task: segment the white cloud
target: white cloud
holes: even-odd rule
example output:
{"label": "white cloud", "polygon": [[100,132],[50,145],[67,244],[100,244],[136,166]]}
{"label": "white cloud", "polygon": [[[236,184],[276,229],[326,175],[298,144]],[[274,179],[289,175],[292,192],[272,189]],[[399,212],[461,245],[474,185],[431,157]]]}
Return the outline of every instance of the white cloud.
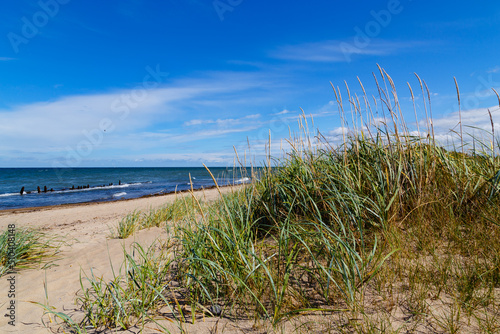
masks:
{"label": "white cloud", "polygon": [[[488,111],[488,108],[491,113],[493,121],[496,127],[500,130],[500,110],[498,106],[492,106],[494,107],[468,110],[461,111],[461,118],[463,127],[474,127],[488,131],[491,131],[491,123]],[[451,129],[457,130],[459,128],[460,118],[458,111],[446,115],[440,118],[434,119],[433,122],[434,128],[439,130],[441,132]],[[426,125],[422,121],[421,126]]]}
{"label": "white cloud", "polygon": [[203,163],[207,164],[212,163],[216,163],[230,165],[234,160],[234,154],[229,153],[221,151],[222,152],[204,152],[182,153],[168,153],[146,154],[136,158],[130,157],[135,161],[161,160],[172,161],[180,161],[197,162],[201,165]]}
{"label": "white cloud", "polygon": [[[170,111],[170,104],[208,90],[188,88],[164,88],[149,91],[141,101],[133,99],[135,92],[130,90],[105,94],[65,97],[55,101],[35,103],[16,107],[11,110],[0,110],[0,134],[1,142],[10,147],[36,147],[40,149],[56,146],[63,147],[74,143],[83,137],[85,131],[90,132],[101,128],[102,121],[109,124],[103,128],[111,127],[121,132],[129,131],[149,125],[157,113],[166,114]],[[130,102],[127,106],[126,99]]]}
{"label": "white cloud", "polygon": [[500,66],[496,66],[492,68],[488,70],[487,69],[487,73],[496,73],[500,72]]}
{"label": "white cloud", "polygon": [[148,147],[147,140],[153,140],[151,143],[155,146],[161,146],[161,142],[165,142],[165,144],[176,144],[214,138],[223,136],[227,134],[251,131],[257,129],[260,125],[255,125],[253,126],[238,127],[223,129],[211,129],[179,134],[164,133],[158,132],[149,132],[139,133],[132,135],[128,138],[131,142],[131,146],[135,142],[141,143],[142,147],[146,148]]}
{"label": "white cloud", "polygon": [[285,109],[280,112],[272,114],[275,115],[283,115],[288,114],[293,112],[287,109]]}
{"label": "white cloud", "polygon": [[0,111],[0,162],[37,156],[40,161],[64,157],[72,150],[77,150],[82,142],[90,143],[92,154],[84,157],[88,160],[112,156],[118,160],[129,149],[155,148],[159,151],[159,145],[164,145],[160,151],[168,150],[172,152],[178,149],[171,144],[218,137],[223,135],[251,130],[257,127],[260,114],[253,114],[240,118],[221,118],[213,120],[213,128],[205,128],[201,131],[186,134],[173,124],[173,120],[182,121],[193,109],[192,100],[208,98],[224,103],[225,95],[246,92],[256,87],[261,87],[262,81],[248,76],[242,81],[238,82],[235,78],[237,74],[220,73],[201,78],[174,82],[169,87],[163,86],[147,90],[135,89],[119,90],[99,94],[66,96],[54,100],[14,106]]}
{"label": "white cloud", "polygon": [[195,120],[191,120],[184,123],[185,126],[193,126],[205,124],[209,123],[213,123],[214,122],[210,120],[206,120],[194,119]]}
{"label": "white cloud", "polygon": [[215,119],[217,120],[209,119],[203,120],[199,119],[195,119],[188,121],[187,121],[183,124],[186,126],[194,126],[201,125],[214,124],[220,127],[228,127],[238,125],[248,120],[256,119],[262,116],[259,114],[253,114],[240,118],[236,119],[230,118],[232,119]]}
{"label": "white cloud", "polygon": [[351,55],[387,55],[413,48],[421,47],[423,43],[418,41],[405,41],[403,42],[378,40],[373,39],[363,47],[357,47],[355,41],[345,40],[332,40],[294,45],[284,46],[271,53],[272,57],[280,59],[313,62],[343,62],[350,61]]}
{"label": "white cloud", "polygon": [[330,136],[339,136],[346,135],[348,134],[350,130],[346,127],[338,127],[333,130],[329,131],[328,134]]}

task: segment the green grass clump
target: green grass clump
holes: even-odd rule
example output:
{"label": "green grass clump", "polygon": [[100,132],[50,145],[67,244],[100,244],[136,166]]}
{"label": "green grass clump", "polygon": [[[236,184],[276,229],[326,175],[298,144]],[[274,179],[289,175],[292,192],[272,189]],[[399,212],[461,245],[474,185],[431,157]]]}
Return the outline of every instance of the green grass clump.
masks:
{"label": "green grass clump", "polygon": [[[500,302],[497,290],[500,286],[500,214],[498,142],[482,143],[479,138],[462,133],[453,133],[460,142],[459,149],[440,147],[433,136],[432,120],[426,119],[428,136],[419,136],[410,131],[401,113],[394,85],[387,73],[381,69],[382,78],[393,91],[386,93],[379,85],[381,104],[391,118],[385,123],[376,123],[371,107],[366,106],[364,116],[358,102],[348,95],[353,107],[353,123],[364,126],[347,129],[341,144],[333,145],[320,134],[315,138],[310,137],[305,116],[300,121],[302,134],[289,139],[291,150],[282,158],[275,160],[275,168],[265,168],[258,181],[239,192],[226,196],[205,211],[201,219],[192,222],[178,231],[184,250],[179,271],[184,283],[190,290],[194,300],[224,305],[227,312],[242,312],[253,317],[271,319],[275,325],[282,319],[309,311],[331,311],[345,309],[362,315],[369,304],[365,298],[367,292],[383,295],[398,300],[405,300],[405,312],[428,315],[429,294],[436,298],[446,297],[453,302],[446,305],[454,320],[459,315],[470,317]],[[335,89],[341,115],[345,119],[340,93]],[[429,315],[426,320],[439,325],[437,318]],[[400,288],[410,286],[411,294]],[[422,286],[432,287],[423,293]]]}
{"label": "green grass clump", "polygon": [[[77,303],[85,313],[81,326],[90,326],[95,329],[112,329],[119,328],[126,329],[133,325],[149,321],[153,311],[166,304],[164,294],[171,276],[169,272],[172,259],[168,258],[165,251],[158,251],[156,243],[146,249],[135,243],[131,252],[125,252],[125,261],[119,271],[110,281],[106,281],[101,277],[96,277],[93,272],[81,279],[81,291],[77,298]],[[85,280],[91,286],[86,288]]]}
{"label": "green grass clump", "polygon": [[136,326],[143,329],[146,324],[153,322],[158,318],[157,312],[164,306],[170,307],[169,301],[166,296],[167,292],[171,292],[169,284],[172,278],[172,269],[173,257],[169,255],[167,247],[159,247],[159,243],[153,243],[149,248],[145,248],[134,242],[131,251],[124,251],[125,260],[117,273],[113,270],[113,276],[110,280],[95,275],[91,268],[90,274],[83,273],[80,278],[81,290],[77,293],[76,304],[83,313],[83,319],[77,322],[65,313],[57,312],[51,307],[47,305],[41,305],[46,309],[46,314],[50,314],[59,319],[71,330],[78,333],[85,333],[89,330],[97,331],[127,329]]}
{"label": "green grass clump", "polygon": [[133,213],[129,214],[123,218],[121,220],[115,228],[115,229],[111,231],[111,237],[114,238],[124,239],[130,236],[135,232],[141,228],[141,215],[139,211],[134,211]]}
{"label": "green grass clump", "polygon": [[14,271],[21,269],[29,268],[36,264],[39,264],[53,256],[57,253],[58,248],[55,238],[48,237],[43,233],[37,230],[28,228],[14,228],[6,230],[0,234],[0,277],[10,271]]}
{"label": "green grass clump", "polygon": [[[292,189],[292,180],[280,182],[279,176],[273,172],[262,177],[261,181],[232,194],[222,196],[220,200],[209,208],[203,219],[193,221],[178,231],[184,251],[179,273],[185,278],[184,284],[189,287],[194,300],[200,300],[208,305],[215,303],[225,305],[229,308],[236,307],[257,317],[263,316],[277,323],[284,317],[307,311],[332,311],[354,305],[365,284],[374,276],[386,259],[377,253],[377,238],[366,236],[362,213],[364,207],[350,196],[333,203],[333,198],[326,202],[331,215],[323,215],[316,198],[306,188]],[[282,197],[267,202],[268,192],[281,184],[284,188],[276,190]],[[284,166],[284,170],[296,166]],[[358,211],[356,217],[351,213]]]}

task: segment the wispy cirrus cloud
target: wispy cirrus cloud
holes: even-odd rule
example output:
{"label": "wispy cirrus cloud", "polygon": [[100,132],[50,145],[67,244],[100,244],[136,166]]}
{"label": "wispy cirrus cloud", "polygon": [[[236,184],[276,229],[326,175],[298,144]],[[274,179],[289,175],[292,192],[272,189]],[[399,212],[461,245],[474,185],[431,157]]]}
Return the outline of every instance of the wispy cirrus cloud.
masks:
{"label": "wispy cirrus cloud", "polygon": [[331,40],[293,45],[283,46],[270,53],[270,57],[285,60],[290,60],[312,62],[345,62],[350,61],[349,55],[370,56],[390,55],[421,47],[427,43],[419,41],[392,41],[380,40],[372,40],[363,47],[358,47],[353,41],[347,40]]}
{"label": "wispy cirrus cloud", "polygon": [[142,147],[147,148],[149,147],[148,142],[154,147],[161,146],[162,144],[177,144],[221,137],[227,134],[243,132],[247,132],[258,128],[260,125],[250,125],[252,126],[235,127],[223,129],[210,129],[196,130],[189,132],[178,134],[159,132],[143,132],[130,135],[128,138],[131,146],[134,143],[140,142]]}
{"label": "wispy cirrus cloud", "polygon": [[487,73],[499,73],[500,71],[500,66],[496,66],[487,70]]}
{"label": "wispy cirrus cloud", "polygon": [[256,119],[260,118],[262,116],[259,114],[253,114],[241,118],[233,119],[235,118],[223,119],[215,119],[217,120],[211,119],[195,119],[188,121],[187,121],[183,124],[186,126],[192,126],[203,125],[214,124],[222,127],[226,127],[238,125],[245,121]]}
{"label": "wispy cirrus cloud", "polygon": [[103,119],[109,120],[115,132],[133,131],[149,125],[161,115],[167,115],[173,111],[179,102],[214,90],[209,87],[202,87],[194,88],[185,87],[181,88],[162,88],[148,91],[147,96],[140,102],[123,101],[123,97],[133,96],[133,90],[122,90],[114,92],[101,94],[64,97],[55,101],[41,102],[14,107],[10,110],[0,110],[0,134],[1,142],[8,143],[7,147],[15,146],[44,148],[48,147],[63,146],[73,143],[84,136],[83,132],[101,128],[100,124]]}
{"label": "wispy cirrus cloud", "polygon": [[[283,109],[282,111],[272,114],[278,116],[282,115],[284,115],[294,112],[287,109]],[[296,111],[295,113],[297,113]]]}
{"label": "wispy cirrus cloud", "polygon": [[191,164],[195,163],[200,166],[202,163],[209,164],[220,164],[231,165],[234,161],[234,151],[214,151],[212,152],[201,152],[179,153],[166,153],[144,154],[136,156],[132,155],[128,157],[128,160],[137,161],[183,161],[187,162]]}
{"label": "wispy cirrus cloud", "polygon": [[[20,161],[25,158],[36,156],[39,161],[66,161],[71,152],[89,149],[90,153],[82,158],[81,163],[100,160],[105,161],[110,155],[118,160],[127,158],[130,154],[140,151],[147,155],[154,152],[173,154],[184,153],[188,146],[191,154],[195,154],[208,147],[219,146],[221,142],[210,142],[231,134],[248,133],[266,124],[260,113],[255,113],[256,106],[261,102],[246,108],[236,96],[241,95],[248,96],[249,102],[252,96],[261,97],[267,94],[274,95],[274,85],[265,86],[261,77],[243,74],[245,80],[241,80],[242,74],[222,72],[206,74],[196,78],[182,79],[150,89],[123,89],[96,94],[63,96],[58,99],[14,106],[0,110],[0,163],[11,160]],[[234,135],[226,146],[228,154],[232,154],[232,145],[235,141]],[[229,114],[234,117],[223,117]],[[212,118],[204,118],[208,114]]]}

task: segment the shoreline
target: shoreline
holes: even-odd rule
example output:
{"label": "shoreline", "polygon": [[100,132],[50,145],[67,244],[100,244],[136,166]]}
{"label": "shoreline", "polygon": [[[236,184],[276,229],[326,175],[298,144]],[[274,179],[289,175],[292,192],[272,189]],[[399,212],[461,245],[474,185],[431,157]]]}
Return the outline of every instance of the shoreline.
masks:
{"label": "shoreline", "polygon": [[[193,189],[174,191],[164,193],[144,195],[139,197],[123,199],[117,198],[119,199],[104,201],[92,201],[75,203],[55,204],[57,205],[39,206],[22,208],[4,209],[0,209],[0,216],[15,214],[44,211],[86,206],[99,205],[110,203],[123,202],[132,201],[140,199],[155,197],[169,196],[173,194],[182,194],[190,192],[196,193],[201,191],[214,189],[217,187],[215,186],[196,188],[198,189]],[[225,185],[220,187],[218,188],[238,187],[242,185]]]}

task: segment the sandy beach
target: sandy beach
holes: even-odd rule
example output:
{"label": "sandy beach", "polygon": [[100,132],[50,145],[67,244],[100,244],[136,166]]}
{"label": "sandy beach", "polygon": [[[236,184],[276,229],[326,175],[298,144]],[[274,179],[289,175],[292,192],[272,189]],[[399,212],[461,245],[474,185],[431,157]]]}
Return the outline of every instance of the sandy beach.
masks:
{"label": "sandy beach", "polygon": [[[16,318],[15,327],[8,324],[8,319],[3,316],[6,311],[8,301],[7,294],[9,283],[4,275],[0,280],[0,305],[2,312],[0,323],[0,332],[29,333],[48,333],[58,329],[50,316],[43,316],[44,321],[51,329],[46,328],[42,322],[43,308],[35,303],[48,304],[60,312],[75,314],[75,296],[80,287],[79,276],[81,272],[90,273],[91,268],[96,276],[111,277],[112,272],[111,263],[117,271],[123,260],[123,249],[129,249],[132,243],[137,242],[146,247],[156,240],[168,238],[166,228],[153,228],[142,230],[124,240],[110,239],[110,229],[129,213],[135,210],[146,210],[159,207],[172,202],[179,196],[191,196],[190,192],[130,200],[82,205],[14,210],[0,212],[0,225],[4,227],[10,224],[15,224],[16,228],[31,227],[40,229],[51,236],[59,236],[64,242],[56,258],[35,268],[22,270],[16,274]],[[216,326],[221,330],[222,326],[216,319],[205,319],[186,329],[190,332],[208,332]],[[217,189],[195,191],[196,196],[206,201],[216,200],[219,196]],[[167,323],[170,331],[179,331],[175,324]],[[226,187],[220,190],[226,193],[234,188]],[[151,333],[158,333],[151,324]],[[225,332],[232,331],[226,324]]]}

